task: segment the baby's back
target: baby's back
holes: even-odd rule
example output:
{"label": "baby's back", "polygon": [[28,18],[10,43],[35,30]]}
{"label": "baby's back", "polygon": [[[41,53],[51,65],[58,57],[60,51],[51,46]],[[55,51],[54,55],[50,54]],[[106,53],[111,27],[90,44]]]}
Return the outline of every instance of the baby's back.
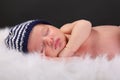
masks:
{"label": "baby's back", "polygon": [[83,56],[87,53],[88,53],[93,57],[95,57],[99,55],[106,54],[108,55],[106,56],[112,57],[116,54],[120,52],[120,27],[114,26],[95,26],[97,27],[93,27],[92,31],[90,36],[80,48],[76,54],[76,55],[80,55],[78,56],[83,55]]}

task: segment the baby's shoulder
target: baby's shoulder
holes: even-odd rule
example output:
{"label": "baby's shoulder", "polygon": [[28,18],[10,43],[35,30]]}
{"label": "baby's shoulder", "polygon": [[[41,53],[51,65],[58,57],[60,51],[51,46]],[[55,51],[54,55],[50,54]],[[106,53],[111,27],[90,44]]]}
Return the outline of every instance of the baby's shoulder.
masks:
{"label": "baby's shoulder", "polygon": [[[102,35],[107,36],[113,36],[111,35],[115,36],[120,35],[120,27],[116,26],[108,25],[104,25],[106,26],[99,26],[93,27],[93,31],[96,35],[98,34],[100,36],[104,36]],[[95,33],[95,32],[96,32],[97,33]]]}
{"label": "baby's shoulder", "polygon": [[103,25],[99,26],[94,26],[93,29],[96,30],[113,30],[114,29],[115,30],[120,29],[120,26],[110,25]]}

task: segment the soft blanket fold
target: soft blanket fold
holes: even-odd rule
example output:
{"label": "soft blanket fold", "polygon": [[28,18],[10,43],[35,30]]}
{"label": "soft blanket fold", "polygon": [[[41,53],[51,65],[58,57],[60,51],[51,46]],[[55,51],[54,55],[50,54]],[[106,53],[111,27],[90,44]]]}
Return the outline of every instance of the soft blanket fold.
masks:
{"label": "soft blanket fold", "polygon": [[22,53],[12,50],[7,49],[4,43],[4,40],[7,35],[9,31],[10,30],[6,28],[0,30],[0,80],[120,80],[120,56],[116,56],[115,58],[110,61],[107,61],[106,57],[97,57],[96,59],[92,59],[88,56],[84,59],[76,57],[74,57],[66,61],[65,59],[58,60],[50,59],[45,58],[47,57],[42,57],[37,54],[35,54],[23,55]]}

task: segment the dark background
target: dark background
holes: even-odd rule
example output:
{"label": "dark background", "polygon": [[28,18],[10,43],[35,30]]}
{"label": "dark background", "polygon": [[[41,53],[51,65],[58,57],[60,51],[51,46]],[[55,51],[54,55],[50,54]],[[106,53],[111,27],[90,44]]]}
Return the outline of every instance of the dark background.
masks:
{"label": "dark background", "polygon": [[6,26],[12,26],[25,21],[27,20],[34,19],[42,19],[47,20],[50,22],[54,25],[59,27],[64,24],[70,22],[80,19],[85,19],[90,20],[93,24],[93,26],[100,25],[110,24],[113,25],[120,25],[120,0],[0,0],[0,28],[2,28]]}

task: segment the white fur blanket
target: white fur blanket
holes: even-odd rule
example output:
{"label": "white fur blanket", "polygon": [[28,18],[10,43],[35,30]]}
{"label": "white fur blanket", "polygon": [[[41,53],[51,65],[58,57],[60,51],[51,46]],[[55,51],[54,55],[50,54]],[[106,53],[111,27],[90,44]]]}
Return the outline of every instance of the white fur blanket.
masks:
{"label": "white fur blanket", "polygon": [[36,54],[23,55],[22,53],[14,51],[15,50],[8,50],[5,45],[4,43],[4,39],[8,33],[9,29],[1,29],[0,32],[0,80],[120,80],[120,57],[118,56],[116,56],[113,60],[109,61],[104,57],[98,57],[95,59],[90,59],[89,56],[84,59],[80,58],[70,58],[72,59],[65,61],[67,60],[62,59],[58,61],[51,59],[49,59],[49,60],[44,57],[41,57]]}

